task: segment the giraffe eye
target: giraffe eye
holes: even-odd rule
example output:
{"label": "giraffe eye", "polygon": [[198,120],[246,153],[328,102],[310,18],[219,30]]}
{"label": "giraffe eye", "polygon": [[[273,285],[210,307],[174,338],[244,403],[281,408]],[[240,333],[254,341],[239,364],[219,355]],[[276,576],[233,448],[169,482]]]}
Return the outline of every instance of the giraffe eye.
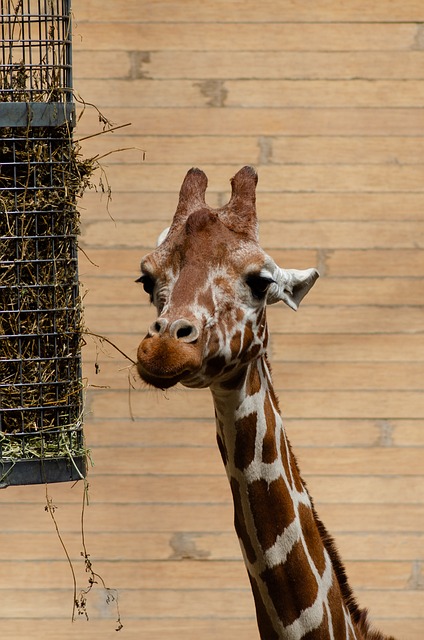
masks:
{"label": "giraffe eye", "polygon": [[139,278],[135,281],[142,284],[145,292],[150,295],[150,296],[152,300],[153,293],[155,286],[155,281],[153,277],[149,274],[145,273]]}
{"label": "giraffe eye", "polygon": [[262,300],[265,296],[270,285],[274,281],[271,277],[262,276],[259,274],[251,274],[247,276],[246,281],[247,284],[251,290],[253,297],[258,300]]}

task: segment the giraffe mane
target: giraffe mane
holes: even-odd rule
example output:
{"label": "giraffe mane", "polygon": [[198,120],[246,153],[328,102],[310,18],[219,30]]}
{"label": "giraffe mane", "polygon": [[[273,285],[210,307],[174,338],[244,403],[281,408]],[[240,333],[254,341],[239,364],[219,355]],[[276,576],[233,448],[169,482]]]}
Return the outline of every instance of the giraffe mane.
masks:
{"label": "giraffe mane", "polygon": [[[339,585],[343,600],[348,609],[353,621],[359,628],[363,634],[365,640],[396,640],[393,636],[387,636],[376,630],[372,629],[368,617],[368,612],[366,608],[361,608],[358,604],[348,580],[347,573],[334,539],[318,515],[312,498],[305,482],[301,475],[297,460],[292,450],[290,442],[288,440],[288,446],[297,471],[308,494],[311,502],[312,512],[314,518],[322,541],[331,561]],[[271,367],[266,353],[265,358],[271,374]],[[276,397],[277,406],[279,413],[278,397]]]}
{"label": "giraffe mane", "polygon": [[[388,637],[380,632],[372,629],[368,617],[368,609],[359,607],[352,589],[348,581],[346,570],[333,537],[328,531],[325,525],[319,517],[315,508],[314,503],[305,482],[302,477],[302,482],[307,490],[311,503],[313,516],[317,525],[319,533],[325,548],[329,555],[340,589],[344,603],[347,607],[353,621],[359,628],[363,634],[365,640],[396,640],[393,636]],[[292,457],[295,463],[297,471],[300,474],[296,458],[291,451]],[[290,451],[291,447],[289,443]]]}
{"label": "giraffe mane", "polygon": [[346,571],[333,537],[328,532],[325,526],[318,516],[314,506],[311,496],[312,512],[318,527],[319,532],[325,548],[329,554],[340,588],[343,599],[348,609],[354,623],[358,625],[366,640],[396,640],[393,636],[388,637],[380,632],[372,629],[368,617],[368,610],[365,608],[360,608],[358,604],[348,581]]}

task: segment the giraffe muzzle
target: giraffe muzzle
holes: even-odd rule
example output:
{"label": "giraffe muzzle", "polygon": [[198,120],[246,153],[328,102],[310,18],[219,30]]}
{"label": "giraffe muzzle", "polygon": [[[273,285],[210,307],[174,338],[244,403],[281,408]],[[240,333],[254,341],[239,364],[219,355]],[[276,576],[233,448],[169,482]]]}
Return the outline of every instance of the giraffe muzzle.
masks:
{"label": "giraffe muzzle", "polygon": [[155,387],[163,389],[172,387],[185,378],[191,375],[200,369],[202,362],[202,351],[198,342],[199,330],[186,319],[180,319],[170,322],[164,318],[158,318],[150,327],[148,333],[139,346],[137,354],[137,367],[140,377],[147,383]]}

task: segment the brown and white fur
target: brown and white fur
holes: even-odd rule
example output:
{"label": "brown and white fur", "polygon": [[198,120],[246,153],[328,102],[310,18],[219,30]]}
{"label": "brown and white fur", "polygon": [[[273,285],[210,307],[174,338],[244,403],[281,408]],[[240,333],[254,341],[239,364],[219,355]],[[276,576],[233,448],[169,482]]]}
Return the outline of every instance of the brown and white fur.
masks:
{"label": "brown and white fur", "polygon": [[260,637],[265,640],[392,640],[370,629],[365,612],[357,606],[333,541],[318,518],[288,441],[273,388],[266,352],[268,339],[266,305],[282,301],[295,310],[318,278],[317,270],[281,269],[259,246],[255,199],[257,175],[252,167],[244,167],[232,178],[232,198],[223,208],[213,209],[205,203],[206,175],[196,168],[188,172],[182,185],[177,208],[171,227],[161,236],[159,246],[141,261],[141,280],[159,315],[138,348],[138,371],[145,383],[164,389],[179,383],[192,388],[209,387],[213,396],[217,427],[217,440],[228,477],[234,502],[234,519],[255,602]]}

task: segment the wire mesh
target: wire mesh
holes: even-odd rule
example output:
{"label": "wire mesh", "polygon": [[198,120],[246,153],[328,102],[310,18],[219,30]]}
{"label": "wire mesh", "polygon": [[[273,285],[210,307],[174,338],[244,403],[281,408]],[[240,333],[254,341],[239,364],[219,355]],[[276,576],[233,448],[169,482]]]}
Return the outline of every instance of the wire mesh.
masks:
{"label": "wire mesh", "polygon": [[[79,223],[76,201],[83,180],[72,139],[72,110],[64,111],[60,126],[52,114],[64,103],[72,104],[71,81],[71,39],[70,2],[66,0],[0,0],[2,13],[2,59],[0,71],[0,295],[2,302],[0,310],[0,465],[0,484],[25,484],[25,475],[20,472],[18,480],[12,481],[16,463],[27,460],[43,462],[35,474],[31,472],[29,482],[41,482],[48,479],[48,461],[62,458],[67,461],[62,474],[53,473],[56,481],[79,477],[84,470],[84,447],[82,425],[81,329],[82,315],[78,281],[77,242]],[[34,104],[44,103],[48,117],[41,116],[42,126],[33,126]],[[27,120],[23,127],[17,108],[10,110],[11,102],[13,107],[24,106]]]}
{"label": "wire mesh", "polygon": [[27,101],[31,102],[46,101],[47,95],[50,102],[72,100],[72,81],[70,0],[1,0],[1,13],[2,61],[0,68],[3,101]]}

